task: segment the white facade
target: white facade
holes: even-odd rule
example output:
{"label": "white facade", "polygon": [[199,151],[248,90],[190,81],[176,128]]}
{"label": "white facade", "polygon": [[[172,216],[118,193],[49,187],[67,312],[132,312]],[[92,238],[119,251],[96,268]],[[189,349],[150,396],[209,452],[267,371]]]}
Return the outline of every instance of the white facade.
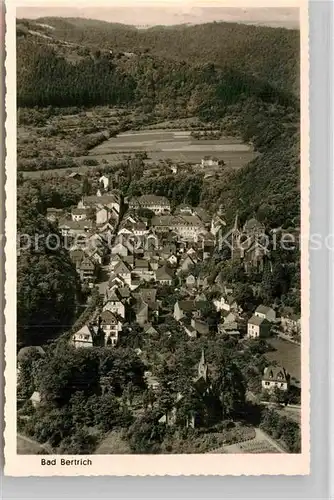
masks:
{"label": "white facade", "polygon": [[72,219],[73,221],[77,221],[86,220],[87,218],[87,214],[85,212],[79,213],[75,213],[75,212],[71,214]]}
{"label": "white facade", "polygon": [[92,334],[90,330],[87,325],[85,325],[77,332],[72,336],[72,341],[73,345],[77,348],[86,347],[92,347],[93,345],[93,339]]}
{"label": "white facade", "polygon": [[125,308],[124,304],[120,301],[107,300],[103,308],[104,311],[109,311],[115,314],[117,314],[123,318],[125,318]]}
{"label": "white facade", "polygon": [[258,317],[264,319],[269,320],[267,321],[274,322],[276,319],[276,314],[274,310],[272,308],[263,306],[259,306],[256,310],[254,314]]}
{"label": "white facade", "polygon": [[104,189],[107,189],[109,186],[109,178],[103,175],[99,178],[99,182],[103,184]]}

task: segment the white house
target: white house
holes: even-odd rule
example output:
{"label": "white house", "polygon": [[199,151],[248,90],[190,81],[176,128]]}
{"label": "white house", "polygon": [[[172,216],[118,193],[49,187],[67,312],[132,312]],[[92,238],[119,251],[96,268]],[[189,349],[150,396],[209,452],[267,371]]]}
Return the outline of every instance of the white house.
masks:
{"label": "white house", "polygon": [[107,176],[103,175],[99,178],[99,182],[102,184],[103,184],[104,189],[107,190],[109,186],[109,178]]}
{"label": "white house", "polygon": [[135,209],[137,210],[141,208],[148,209],[152,211],[157,215],[166,213],[170,213],[171,209],[170,202],[166,197],[154,195],[143,195],[136,198],[132,198],[129,203],[130,209]]}
{"label": "white house", "polygon": [[72,342],[73,344],[76,348],[87,347],[92,347],[93,345],[93,337],[94,333],[91,327],[87,325],[84,325],[80,330],[73,334],[72,338]]}
{"label": "white house", "polygon": [[131,271],[124,262],[120,261],[122,262],[117,263],[113,271],[115,275],[120,277],[123,281],[127,285],[131,286]]}
{"label": "white house", "polygon": [[30,400],[32,404],[35,408],[39,406],[41,402],[41,396],[40,392],[36,391],[35,391],[30,398]]}
{"label": "white house", "polygon": [[257,307],[254,314],[260,318],[268,320],[270,322],[274,322],[276,319],[276,314],[274,310],[270,307],[264,306],[265,305],[261,305]]}
{"label": "white house", "polygon": [[299,315],[296,315],[292,314],[290,315],[282,315],[281,320],[281,327],[284,333],[288,335],[300,335],[301,331],[301,320]]}
{"label": "white house", "polygon": [[111,250],[111,253],[114,255],[119,255],[123,257],[127,256],[129,254],[129,250],[122,242],[118,242]]}
{"label": "white house", "polygon": [[256,339],[257,338],[264,338],[268,336],[270,332],[270,325],[269,321],[265,319],[258,316],[253,315],[249,320],[247,326],[247,337],[250,338]]}
{"label": "white house", "polygon": [[283,391],[287,391],[289,389],[290,381],[290,375],[286,371],[284,367],[274,366],[269,366],[265,368],[263,377],[262,378],[262,388],[266,390],[273,390],[277,388]]}
{"label": "white house", "polygon": [[114,289],[106,293],[105,303],[103,307],[103,311],[109,311],[119,316],[124,319],[125,317],[125,307],[124,305],[117,295]]}
{"label": "white house", "polygon": [[83,208],[73,208],[71,212],[72,221],[79,221],[86,220],[87,218],[87,210]]}
{"label": "white house", "polygon": [[98,225],[105,224],[109,219],[109,209],[106,207],[96,208],[96,224]]}
{"label": "white house", "polygon": [[115,346],[118,342],[119,338],[119,335],[122,330],[122,324],[117,318],[114,313],[109,310],[104,310],[101,314],[100,318],[101,322],[100,321],[100,326],[105,336],[104,341],[105,339],[105,345]]}
{"label": "white house", "polygon": [[201,164],[202,168],[207,167],[213,167],[218,166],[220,162],[218,158],[213,157],[209,156],[205,156],[201,161]]}
{"label": "white house", "polygon": [[237,303],[233,296],[229,295],[225,296],[226,295],[222,295],[218,298],[213,300],[213,303],[216,308],[217,311],[225,311],[229,312],[233,311],[237,312],[241,309],[240,308]]}

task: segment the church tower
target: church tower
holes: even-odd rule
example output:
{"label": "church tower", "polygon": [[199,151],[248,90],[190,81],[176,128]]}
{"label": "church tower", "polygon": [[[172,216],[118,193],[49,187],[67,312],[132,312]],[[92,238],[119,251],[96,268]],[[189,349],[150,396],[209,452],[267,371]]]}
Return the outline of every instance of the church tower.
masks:
{"label": "church tower", "polygon": [[240,260],[243,256],[243,254],[241,242],[241,233],[238,227],[239,220],[238,219],[238,211],[235,216],[235,220],[234,225],[232,229],[231,236],[231,259],[234,260]]}
{"label": "church tower", "polygon": [[208,378],[208,366],[205,359],[204,349],[202,349],[202,352],[200,361],[198,367],[198,374],[199,378],[203,378],[206,382]]}

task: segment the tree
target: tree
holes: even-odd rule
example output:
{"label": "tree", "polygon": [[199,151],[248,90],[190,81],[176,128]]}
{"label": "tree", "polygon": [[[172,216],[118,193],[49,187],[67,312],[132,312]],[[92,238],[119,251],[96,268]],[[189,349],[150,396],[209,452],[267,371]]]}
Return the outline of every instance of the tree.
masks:
{"label": "tree", "polygon": [[75,433],[72,435],[63,439],[59,448],[59,453],[64,454],[73,455],[88,454],[88,455],[93,453],[96,447],[97,443],[97,436],[90,434],[87,430],[83,429],[77,429]]}
{"label": "tree", "polygon": [[131,449],[133,453],[141,454],[150,453],[158,453],[160,445],[163,439],[165,432],[165,427],[161,424],[158,423],[158,415],[153,411],[148,411],[143,416],[138,418],[129,429],[128,434],[128,438]]}
{"label": "tree", "polygon": [[19,353],[18,361],[19,365],[18,384],[18,391],[19,395],[23,398],[29,398],[33,393],[36,390],[36,386],[34,378],[34,366],[37,361],[40,360],[44,353],[39,349],[35,347],[31,346],[30,348],[26,347],[23,352]]}
{"label": "tree", "polygon": [[80,291],[80,286],[78,276],[67,251],[61,244],[61,237],[53,225],[47,221],[42,213],[44,201],[39,190],[24,184],[18,191],[18,200],[17,223],[18,234],[21,235],[21,243],[18,251],[17,266],[17,305],[18,327],[18,342],[24,344],[43,344],[51,336],[58,332],[62,327],[68,329],[72,324],[76,309],[77,298]]}
{"label": "tree", "polygon": [[245,402],[245,396],[246,392],[244,379],[240,370],[234,362],[230,360],[227,356],[219,354],[216,366],[216,374],[213,381],[213,392],[220,401],[222,406],[222,414],[224,419],[233,417],[244,408]]}
{"label": "tree", "polygon": [[82,183],[82,194],[83,196],[87,196],[91,194],[92,188],[91,184],[87,176],[84,176]]}
{"label": "tree", "polygon": [[82,392],[87,396],[97,393],[99,390],[99,360],[94,349],[77,349],[66,346],[50,350],[36,365],[36,384],[38,389],[47,401],[58,406],[62,406],[68,403],[72,395],[78,391]]}

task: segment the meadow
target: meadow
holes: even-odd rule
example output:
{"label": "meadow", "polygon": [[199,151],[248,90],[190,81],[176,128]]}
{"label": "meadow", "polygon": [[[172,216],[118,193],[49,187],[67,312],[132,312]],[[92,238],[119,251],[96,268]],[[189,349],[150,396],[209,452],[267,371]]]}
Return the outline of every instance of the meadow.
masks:
{"label": "meadow", "polygon": [[[100,164],[113,165],[123,161],[139,152],[147,152],[147,164],[169,160],[174,163],[182,162],[195,165],[200,163],[203,156],[213,156],[224,161],[226,168],[235,170],[241,168],[257,156],[249,145],[243,144],[241,140],[234,137],[225,137],[215,140],[193,139],[190,131],[169,129],[149,129],[122,133],[105,141],[92,149],[84,156],[75,157],[75,161],[80,165],[76,167],[51,169],[46,172],[50,174],[67,175],[69,171],[78,171],[82,173],[88,172],[91,167],[82,164],[84,160],[88,158],[97,160]],[[32,178],[41,176],[46,170],[23,172],[23,176]]]}
{"label": "meadow", "polygon": [[301,347],[297,345],[279,338],[272,338],[267,341],[277,350],[266,353],[266,356],[269,361],[276,361],[287,370],[290,374],[292,378],[292,383],[300,388],[301,372]]}

